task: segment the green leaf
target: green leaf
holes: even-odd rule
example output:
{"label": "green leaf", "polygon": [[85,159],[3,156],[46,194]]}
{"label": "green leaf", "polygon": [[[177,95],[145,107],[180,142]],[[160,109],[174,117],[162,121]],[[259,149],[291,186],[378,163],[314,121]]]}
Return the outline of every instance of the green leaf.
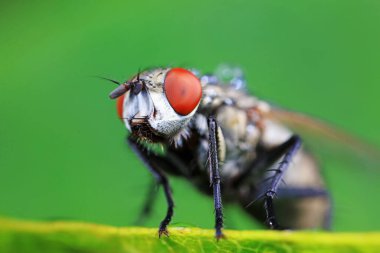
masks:
{"label": "green leaf", "polygon": [[20,221],[9,219],[0,219],[0,253],[56,252],[63,253],[70,252],[103,253],[110,252],[114,253],[131,252],[239,252],[371,252],[378,252],[380,248],[380,233],[376,232],[364,233],[349,233],[305,232],[286,231],[282,232],[272,231],[240,231],[224,230],[226,237],[217,242],[214,236],[214,231],[195,228],[186,228],[170,227],[170,237],[158,238],[156,229],[148,228],[138,228],[134,227],[122,228],[74,222],[36,222]]}

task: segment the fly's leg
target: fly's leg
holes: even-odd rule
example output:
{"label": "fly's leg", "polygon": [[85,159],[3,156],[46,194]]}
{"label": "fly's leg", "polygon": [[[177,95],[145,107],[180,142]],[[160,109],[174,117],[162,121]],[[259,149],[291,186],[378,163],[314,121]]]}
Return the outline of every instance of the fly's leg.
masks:
{"label": "fly's leg", "polygon": [[[304,179],[297,179],[296,186],[292,181],[291,185],[279,186],[290,162],[301,145],[300,137],[294,136],[283,143],[275,147],[268,149],[261,147],[257,150],[257,158],[250,165],[245,167],[240,174],[230,181],[231,187],[249,186],[249,190],[244,192],[240,197],[241,204],[247,207],[260,199],[264,200],[264,209],[255,205],[245,210],[252,216],[261,221],[265,221],[268,226],[273,229],[280,229],[282,228],[278,223],[276,218],[280,216],[288,228],[312,228],[319,227],[328,228],[331,220],[331,203],[329,194],[318,178],[318,168],[312,166],[308,168],[298,168],[302,174],[315,175],[311,184],[307,187],[298,187],[297,182],[303,182]],[[275,214],[273,200],[276,195],[278,199],[276,202],[276,212]],[[262,183],[253,183],[253,179],[259,179]],[[269,173],[271,177],[262,180]],[[293,174],[297,173],[297,168],[294,168]],[[302,166],[303,162],[301,160],[298,166]],[[302,158],[306,154],[301,154]],[[307,162],[306,166],[311,166]],[[252,202],[252,196],[254,196],[254,200]],[[280,160],[279,164],[275,163]]]}
{"label": "fly's leg", "polygon": [[166,176],[165,176],[161,178],[161,183],[163,186],[168,207],[167,209],[167,213],[165,217],[160,224],[159,229],[159,238],[163,234],[167,236],[169,235],[167,228],[172,218],[174,210],[174,202],[172,196],[171,189],[168,180]]}
{"label": "fly's leg", "polygon": [[145,220],[150,216],[152,212],[152,208],[156,199],[157,195],[157,184],[156,180],[152,180],[150,183],[149,188],[143,207],[140,212],[139,216],[134,223],[136,225],[143,225]]}
{"label": "fly's leg", "polygon": [[[150,171],[156,179],[158,183],[162,185],[163,187],[168,207],[166,215],[160,224],[158,233],[160,238],[162,234],[168,236],[169,234],[167,227],[170,222],[173,215],[174,203],[170,186],[169,182],[166,176],[158,167],[154,162],[157,160],[157,156],[153,154],[148,153],[145,147],[139,144],[133,137],[129,137],[128,142],[132,149],[138,156]],[[161,160],[164,162],[164,159]]]}
{"label": "fly's leg", "polygon": [[223,215],[221,194],[220,183],[221,179],[220,178],[218,164],[219,166],[218,155],[218,135],[217,137],[218,132],[218,128],[217,123],[214,117],[210,116],[208,119],[209,135],[209,151],[208,158],[209,160],[208,165],[209,163],[210,182],[213,187],[214,204],[215,212],[215,231],[216,231],[215,235],[218,240],[224,236],[222,232],[223,224]]}
{"label": "fly's leg", "polygon": [[271,181],[269,184],[269,188],[267,188],[265,192],[262,196],[264,199],[264,206],[266,214],[266,222],[270,229],[282,229],[282,227],[278,224],[275,213],[274,209],[273,200],[276,195],[277,191],[285,172],[289,166],[292,159],[301,146],[302,141],[298,136],[294,135],[287,141],[283,145],[288,147],[281,161],[276,169]]}

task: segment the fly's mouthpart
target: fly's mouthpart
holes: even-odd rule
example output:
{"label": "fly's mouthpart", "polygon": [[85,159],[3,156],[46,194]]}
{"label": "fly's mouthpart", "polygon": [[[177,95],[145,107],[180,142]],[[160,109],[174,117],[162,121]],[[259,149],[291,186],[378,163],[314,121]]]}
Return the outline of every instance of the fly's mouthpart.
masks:
{"label": "fly's mouthpart", "polygon": [[147,121],[147,119],[148,118],[144,117],[139,118],[135,117],[131,119],[130,122],[131,127],[133,127],[137,125],[149,123]]}
{"label": "fly's mouthpart", "polygon": [[140,139],[150,142],[159,142],[164,140],[164,137],[158,134],[150,125],[147,119],[147,117],[133,117],[129,122],[131,128],[132,134],[133,135]]}

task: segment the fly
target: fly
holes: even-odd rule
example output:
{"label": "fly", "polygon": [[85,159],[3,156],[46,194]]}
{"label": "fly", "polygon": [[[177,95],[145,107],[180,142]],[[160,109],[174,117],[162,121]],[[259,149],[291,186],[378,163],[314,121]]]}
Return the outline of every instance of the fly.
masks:
{"label": "fly", "polygon": [[[301,115],[274,108],[268,103],[248,94],[244,89],[244,81],[241,74],[235,75],[228,81],[222,80],[214,75],[197,76],[194,72],[183,68],[157,68],[140,72],[128,81],[121,83],[111,80],[120,85],[109,95],[113,99],[117,98],[117,111],[129,132],[128,143],[163,188],[167,204],[167,213],[159,225],[158,236],[169,235],[167,228],[173,216],[174,202],[167,174],[185,178],[204,194],[213,196],[215,213],[215,235],[217,239],[223,238],[223,213],[222,202],[240,204],[251,216],[272,229],[329,228],[331,219],[331,198],[324,179],[321,175],[319,165],[312,154],[302,147],[302,138],[281,122],[298,127],[302,133],[309,129],[349,146],[360,144],[357,140],[334,130],[324,124]],[[158,144],[164,152],[155,152],[152,147]],[[364,143],[356,149],[371,151]],[[149,213],[150,197],[144,209]],[[375,149],[374,154],[377,160],[377,154]]]}

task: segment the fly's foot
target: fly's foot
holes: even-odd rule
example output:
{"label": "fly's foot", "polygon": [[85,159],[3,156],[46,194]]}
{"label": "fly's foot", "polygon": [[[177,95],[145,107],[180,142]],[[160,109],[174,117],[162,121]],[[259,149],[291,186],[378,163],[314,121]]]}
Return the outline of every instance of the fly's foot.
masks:
{"label": "fly's foot", "polygon": [[270,229],[277,230],[282,230],[278,228],[280,228],[280,226],[277,222],[272,216],[271,218],[267,219],[266,223]]}
{"label": "fly's foot", "polygon": [[164,227],[160,227],[158,233],[159,238],[161,238],[162,235],[166,235],[164,236],[169,237],[169,232],[166,227],[166,226]]}
{"label": "fly's foot", "polygon": [[275,230],[288,230],[289,228],[279,225],[276,219],[274,218],[276,217],[271,217],[266,220],[267,227],[268,226],[270,229]]}
{"label": "fly's foot", "polygon": [[273,203],[273,199],[276,194],[276,192],[272,191],[268,191],[265,195],[264,206],[266,213],[267,218],[266,219],[266,224],[270,229],[277,230],[285,230],[288,229],[284,227],[279,225],[275,216]]}
{"label": "fly's foot", "polygon": [[223,238],[224,240],[226,238],[222,231],[221,230],[217,230],[215,234],[215,237],[217,241],[218,241]]}
{"label": "fly's foot", "polygon": [[166,235],[166,237],[169,237],[169,233],[167,229],[167,227],[171,220],[171,216],[172,214],[173,213],[169,214],[165,218],[160,224],[158,234],[160,239],[162,235]]}

